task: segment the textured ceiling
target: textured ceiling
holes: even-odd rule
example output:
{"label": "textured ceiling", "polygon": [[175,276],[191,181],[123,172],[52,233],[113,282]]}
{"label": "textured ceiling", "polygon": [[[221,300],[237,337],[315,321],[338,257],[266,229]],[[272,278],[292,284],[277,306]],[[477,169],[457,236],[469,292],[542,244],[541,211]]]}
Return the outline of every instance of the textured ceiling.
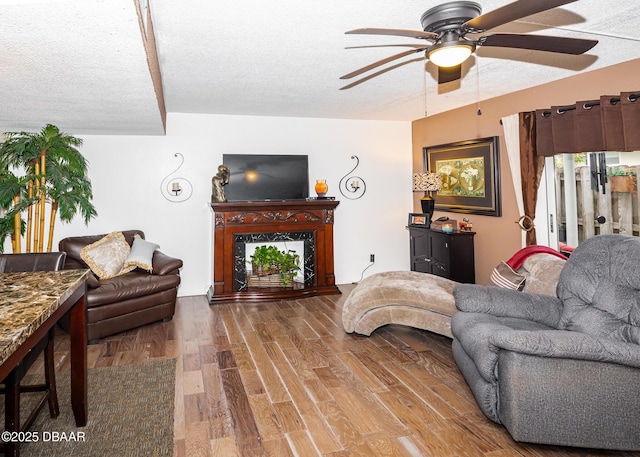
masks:
{"label": "textured ceiling", "polygon": [[[406,28],[419,30],[421,13],[442,2],[435,0],[241,0],[149,0],[154,29],[166,112],[395,120],[413,120],[425,116],[425,101],[429,115],[512,92],[640,57],[640,0],[615,1],[583,0],[517,21],[494,31],[525,32],[598,39],[600,43],[585,56],[567,56],[540,52],[482,48],[463,65],[463,80],[438,87],[431,65],[418,61],[400,67],[349,90],[339,91],[345,83],[339,76],[396,52],[398,48],[343,49],[347,46],[418,42],[409,38],[344,35],[345,30],[362,27]],[[40,129],[45,123],[53,123],[74,134],[163,134],[163,116],[156,97],[134,0],[0,0],[0,131]],[[479,0],[485,13],[505,4],[511,0]]]}

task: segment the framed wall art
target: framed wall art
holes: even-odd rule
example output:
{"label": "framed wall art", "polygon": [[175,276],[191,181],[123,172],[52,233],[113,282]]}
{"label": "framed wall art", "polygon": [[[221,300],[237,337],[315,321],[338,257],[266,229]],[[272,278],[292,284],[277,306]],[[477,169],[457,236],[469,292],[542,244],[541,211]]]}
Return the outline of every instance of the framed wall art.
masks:
{"label": "framed wall art", "polygon": [[499,136],[479,139],[427,147],[423,148],[423,155],[425,166],[430,171],[442,174],[443,180],[442,188],[435,197],[435,210],[494,216],[501,216],[500,170],[499,161]]}

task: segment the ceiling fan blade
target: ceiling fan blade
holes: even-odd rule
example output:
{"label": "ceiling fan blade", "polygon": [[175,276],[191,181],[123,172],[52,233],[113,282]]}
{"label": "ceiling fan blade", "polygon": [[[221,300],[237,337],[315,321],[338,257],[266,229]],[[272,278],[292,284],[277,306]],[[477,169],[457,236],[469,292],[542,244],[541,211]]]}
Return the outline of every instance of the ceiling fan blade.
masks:
{"label": "ceiling fan blade", "polygon": [[392,47],[407,47],[424,49],[427,47],[423,44],[387,44],[385,45],[371,45],[353,46],[349,46],[344,48],[347,49],[356,49],[369,48]]}
{"label": "ceiling fan blade", "polygon": [[461,78],[461,65],[450,67],[438,67],[438,84],[441,84],[451,82],[457,80]]}
{"label": "ceiling fan blade", "polygon": [[508,34],[492,34],[481,37],[476,44],[486,46],[516,48],[562,53],[576,55],[583,54],[595,46],[599,42],[596,40],[592,40],[564,37],[536,35]]}
{"label": "ceiling fan blade", "polygon": [[388,67],[366,76],[366,77],[357,80],[347,85],[340,88],[340,90],[344,90],[349,89],[367,81],[371,79],[387,72],[405,65],[415,62],[420,62],[424,61],[424,58],[416,58],[418,59],[413,59],[402,62]]}
{"label": "ceiling fan blade", "polygon": [[385,64],[397,59],[425,50],[428,47],[424,46],[417,49],[413,49],[396,54],[380,60],[359,69],[347,74],[340,77],[340,79],[350,79],[361,74],[371,70],[377,67]]}
{"label": "ceiling fan blade", "polygon": [[519,0],[476,17],[462,24],[461,28],[464,33],[473,33],[482,32],[521,18],[577,1],[578,0]]}
{"label": "ceiling fan blade", "polygon": [[421,39],[434,39],[438,37],[438,34],[431,32],[419,31],[415,30],[380,28],[360,28],[345,32],[345,34],[353,34],[376,35],[399,36],[416,38]]}

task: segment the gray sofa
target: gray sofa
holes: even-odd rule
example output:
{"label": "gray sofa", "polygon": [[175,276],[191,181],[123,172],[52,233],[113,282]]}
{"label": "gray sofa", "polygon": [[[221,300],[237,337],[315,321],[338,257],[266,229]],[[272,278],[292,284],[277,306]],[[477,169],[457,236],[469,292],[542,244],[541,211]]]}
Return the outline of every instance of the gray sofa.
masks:
{"label": "gray sofa", "polygon": [[461,284],[454,286],[454,296],[457,310],[452,319],[453,347],[454,358],[470,387],[480,408],[489,419],[504,425],[515,440],[547,444],[640,451],[640,238],[619,235],[600,235],[583,242],[574,252],[561,271],[557,289],[557,297],[519,292],[495,287]]}

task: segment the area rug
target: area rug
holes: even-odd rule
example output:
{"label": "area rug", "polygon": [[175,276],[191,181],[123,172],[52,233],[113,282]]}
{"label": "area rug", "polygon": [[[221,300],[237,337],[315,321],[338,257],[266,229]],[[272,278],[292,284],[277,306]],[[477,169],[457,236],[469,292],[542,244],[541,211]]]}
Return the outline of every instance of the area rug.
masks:
{"label": "area rug", "polygon": [[[57,374],[58,397],[60,405],[60,417],[51,420],[46,404],[29,431],[38,433],[39,441],[25,443],[20,446],[20,452],[23,457],[78,456],[86,457],[109,456],[169,457],[173,455],[174,402],[175,388],[175,359],[93,369],[88,370],[88,424],[84,427],[76,427],[70,403],[69,375],[65,373]],[[25,407],[28,400],[24,399],[21,404]]]}

